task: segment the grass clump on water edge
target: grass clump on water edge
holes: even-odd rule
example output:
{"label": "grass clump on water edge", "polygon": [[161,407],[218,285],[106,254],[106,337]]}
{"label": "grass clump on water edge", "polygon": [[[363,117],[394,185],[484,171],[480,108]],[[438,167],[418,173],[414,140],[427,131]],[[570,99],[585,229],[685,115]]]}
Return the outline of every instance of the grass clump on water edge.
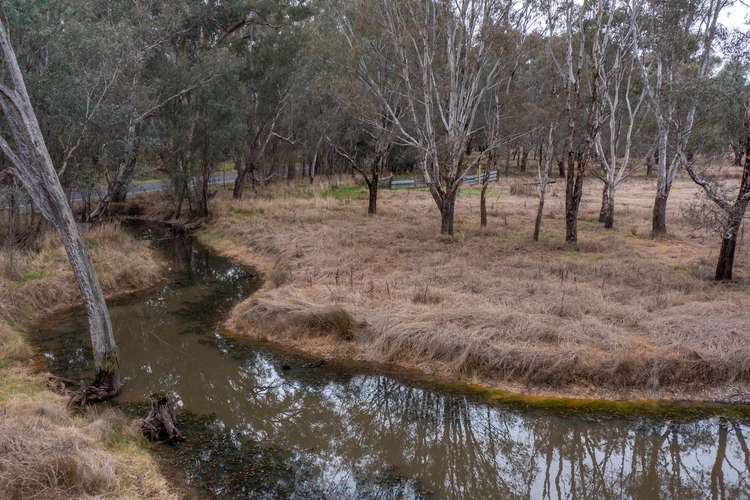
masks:
{"label": "grass clump on water edge", "polygon": [[332,307],[299,315],[297,322],[304,328],[324,334],[333,334],[338,338],[345,341],[350,341],[354,339],[355,322],[351,315],[346,311],[339,307]]}

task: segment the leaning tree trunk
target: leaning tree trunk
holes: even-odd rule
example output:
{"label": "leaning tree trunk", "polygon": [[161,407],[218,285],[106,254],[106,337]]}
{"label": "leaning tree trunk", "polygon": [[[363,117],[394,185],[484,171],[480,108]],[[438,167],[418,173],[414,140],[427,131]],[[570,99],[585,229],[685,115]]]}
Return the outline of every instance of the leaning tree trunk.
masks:
{"label": "leaning tree trunk", "polygon": [[250,175],[254,183],[254,178],[255,164],[253,159],[248,158],[243,168],[238,169],[237,177],[236,177],[233,189],[233,198],[238,200],[242,198],[247,181],[247,176]]}
{"label": "leaning tree trunk", "polygon": [[119,353],[116,345],[104,296],[75,221],[71,207],[68,203],[50,157],[4,24],[0,21],[0,46],[8,73],[15,87],[14,91],[0,85],[0,105],[14,139],[15,152],[0,134],[0,148],[11,162],[10,170],[20,181],[29,194],[34,204],[59,234],[71,265],[86,310],[94,356],[96,390],[87,395],[87,400],[100,400],[109,398],[117,394],[121,387],[119,368]]}
{"label": "leaning tree trunk", "polygon": [[747,207],[750,202],[750,107],[748,107],[746,123],[747,133],[745,143],[745,158],[743,174],[737,198],[728,214],[727,225],[724,232],[721,249],[715,275],[715,280],[719,281],[732,280],[733,267],[738,236],[741,230],[743,221]]}
{"label": "leaning tree trunk", "polygon": [[135,123],[131,123],[128,128],[128,133],[126,143],[125,157],[119,167],[113,180],[108,183],[107,191],[104,197],[100,201],[97,207],[89,217],[92,221],[105,214],[109,208],[110,203],[121,203],[126,200],[128,189],[135,175],[137,163],[137,154],[140,142],[140,129],[139,125]]}

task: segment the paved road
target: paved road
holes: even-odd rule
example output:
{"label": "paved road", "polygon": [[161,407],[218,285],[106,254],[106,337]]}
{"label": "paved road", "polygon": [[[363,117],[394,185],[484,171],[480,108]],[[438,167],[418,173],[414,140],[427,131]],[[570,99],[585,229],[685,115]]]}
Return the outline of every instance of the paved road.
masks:
{"label": "paved road", "polygon": [[[128,194],[136,195],[146,193],[164,191],[166,179],[165,181],[150,181],[133,184],[128,188]],[[236,171],[227,171],[211,176],[209,183],[212,185],[217,185],[225,183],[228,185],[232,185],[237,176]],[[71,195],[71,202],[80,201],[83,195],[79,192],[73,192]],[[8,208],[6,201],[0,197],[0,210],[4,210]],[[99,200],[106,194],[105,187],[97,191]],[[19,206],[20,209],[25,209],[28,205],[24,203]]]}
{"label": "paved road", "polygon": [[[128,194],[138,194],[163,191],[165,188],[165,184],[166,180],[162,181],[150,181],[133,184],[128,188]],[[226,183],[227,185],[231,185],[237,177],[236,171],[229,171],[211,176],[208,184],[215,185]],[[70,198],[74,201],[79,201],[82,197],[81,193],[77,192],[73,192]],[[103,187],[98,193],[100,199],[102,197],[107,193]]]}

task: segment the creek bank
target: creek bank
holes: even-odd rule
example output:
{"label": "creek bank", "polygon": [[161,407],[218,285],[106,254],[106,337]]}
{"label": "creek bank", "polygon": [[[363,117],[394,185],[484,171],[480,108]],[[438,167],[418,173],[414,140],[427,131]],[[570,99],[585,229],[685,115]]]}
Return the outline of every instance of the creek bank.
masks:
{"label": "creek bank", "polygon": [[[614,274],[613,281],[627,280],[619,294],[632,293],[633,304],[626,311],[598,306],[601,301],[602,274],[616,271],[603,268],[600,258],[588,260],[588,249],[571,252],[514,240],[506,253],[502,229],[466,235],[465,240],[447,243],[410,219],[408,229],[403,225],[404,211],[383,209],[377,220],[359,213],[360,204],[312,196],[231,201],[219,198],[219,214],[196,233],[200,242],[220,254],[261,271],[266,278],[262,289],[234,307],[224,327],[229,331],[318,358],[381,367],[397,372],[418,373],[449,383],[468,384],[522,397],[550,399],[560,398],[595,401],[680,404],[685,401],[715,405],[738,393],[749,393],[746,373],[739,362],[746,350],[705,353],[689,343],[676,349],[668,338],[663,348],[654,345],[664,333],[659,331],[650,338],[641,333],[652,322],[683,336],[682,328],[701,329],[705,318],[690,320],[692,295],[675,301],[674,309],[685,316],[678,321],[665,322],[639,300],[644,294],[632,276]],[[724,298],[704,282],[682,272],[666,270],[657,259],[637,257],[635,249],[625,249],[634,266],[653,266],[644,276],[661,275],[661,287],[674,292],[696,288],[712,314],[728,300],[729,320],[743,325],[737,302],[746,303],[742,286],[727,291]],[[514,287],[514,295],[525,286],[542,287],[550,297],[530,298],[520,308],[496,305],[502,296],[489,301],[486,296],[511,293],[505,281],[514,279],[506,267],[474,273],[472,255],[482,255],[494,252],[492,262],[508,261],[506,265],[531,268]],[[622,251],[622,247],[643,244],[624,233],[609,232],[606,241],[596,234],[584,234],[587,238],[600,240],[595,253],[605,256]],[[556,259],[562,267],[591,275],[594,295],[589,296],[589,283],[578,277],[573,285],[543,276]],[[451,269],[440,266],[425,285],[420,261],[398,260],[399,255],[417,255],[421,248],[423,261],[450,263],[461,271],[461,276],[450,278]],[[429,200],[413,200],[418,194],[385,193],[393,204],[409,203],[417,214]],[[553,259],[543,268],[522,256],[534,252]],[[497,284],[497,291],[476,295],[473,290],[491,290]],[[466,224],[466,213],[459,210],[458,220]],[[633,326],[610,326],[613,321],[621,324],[633,321]],[[548,308],[543,313],[521,309]],[[569,295],[582,294],[576,304]],[[614,317],[598,317],[598,310]]]}
{"label": "creek bank", "polygon": [[[131,429],[130,422],[121,413],[105,406],[91,408],[82,414],[72,414],[67,410],[65,398],[51,389],[50,375],[42,369],[39,357],[27,340],[35,331],[35,323],[44,317],[76,306],[80,301],[75,283],[64,253],[53,234],[44,235],[38,251],[13,255],[2,254],[6,267],[0,279],[4,299],[0,305],[0,406],[3,416],[0,426],[0,448],[13,451],[18,464],[0,469],[0,496],[5,498],[89,496],[147,497],[161,499],[177,498],[178,494],[165,478],[151,456],[146,441]],[[113,224],[104,224],[83,233],[93,264],[108,300],[125,296],[152,287],[164,279],[165,263],[147,242],[140,241]],[[91,349],[86,343],[82,349]]]}

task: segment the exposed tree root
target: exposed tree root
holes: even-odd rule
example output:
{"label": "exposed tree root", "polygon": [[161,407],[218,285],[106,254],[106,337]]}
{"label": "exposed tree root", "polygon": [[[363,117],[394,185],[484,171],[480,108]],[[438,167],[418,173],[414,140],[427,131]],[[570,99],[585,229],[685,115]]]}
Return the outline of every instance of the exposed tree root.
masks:
{"label": "exposed tree root", "polygon": [[185,440],[177,427],[177,422],[175,414],[174,406],[170,398],[165,393],[155,393],[151,395],[151,407],[147,416],[139,421],[138,425],[143,435],[148,439],[152,441],[180,441]]}
{"label": "exposed tree root", "polygon": [[56,376],[50,376],[48,382],[48,387],[52,390],[62,394],[69,395],[69,399],[67,404],[68,408],[73,409],[83,410],[90,404],[109,400],[118,395],[123,384],[103,377],[97,377],[93,384],[87,384],[84,382]]}

